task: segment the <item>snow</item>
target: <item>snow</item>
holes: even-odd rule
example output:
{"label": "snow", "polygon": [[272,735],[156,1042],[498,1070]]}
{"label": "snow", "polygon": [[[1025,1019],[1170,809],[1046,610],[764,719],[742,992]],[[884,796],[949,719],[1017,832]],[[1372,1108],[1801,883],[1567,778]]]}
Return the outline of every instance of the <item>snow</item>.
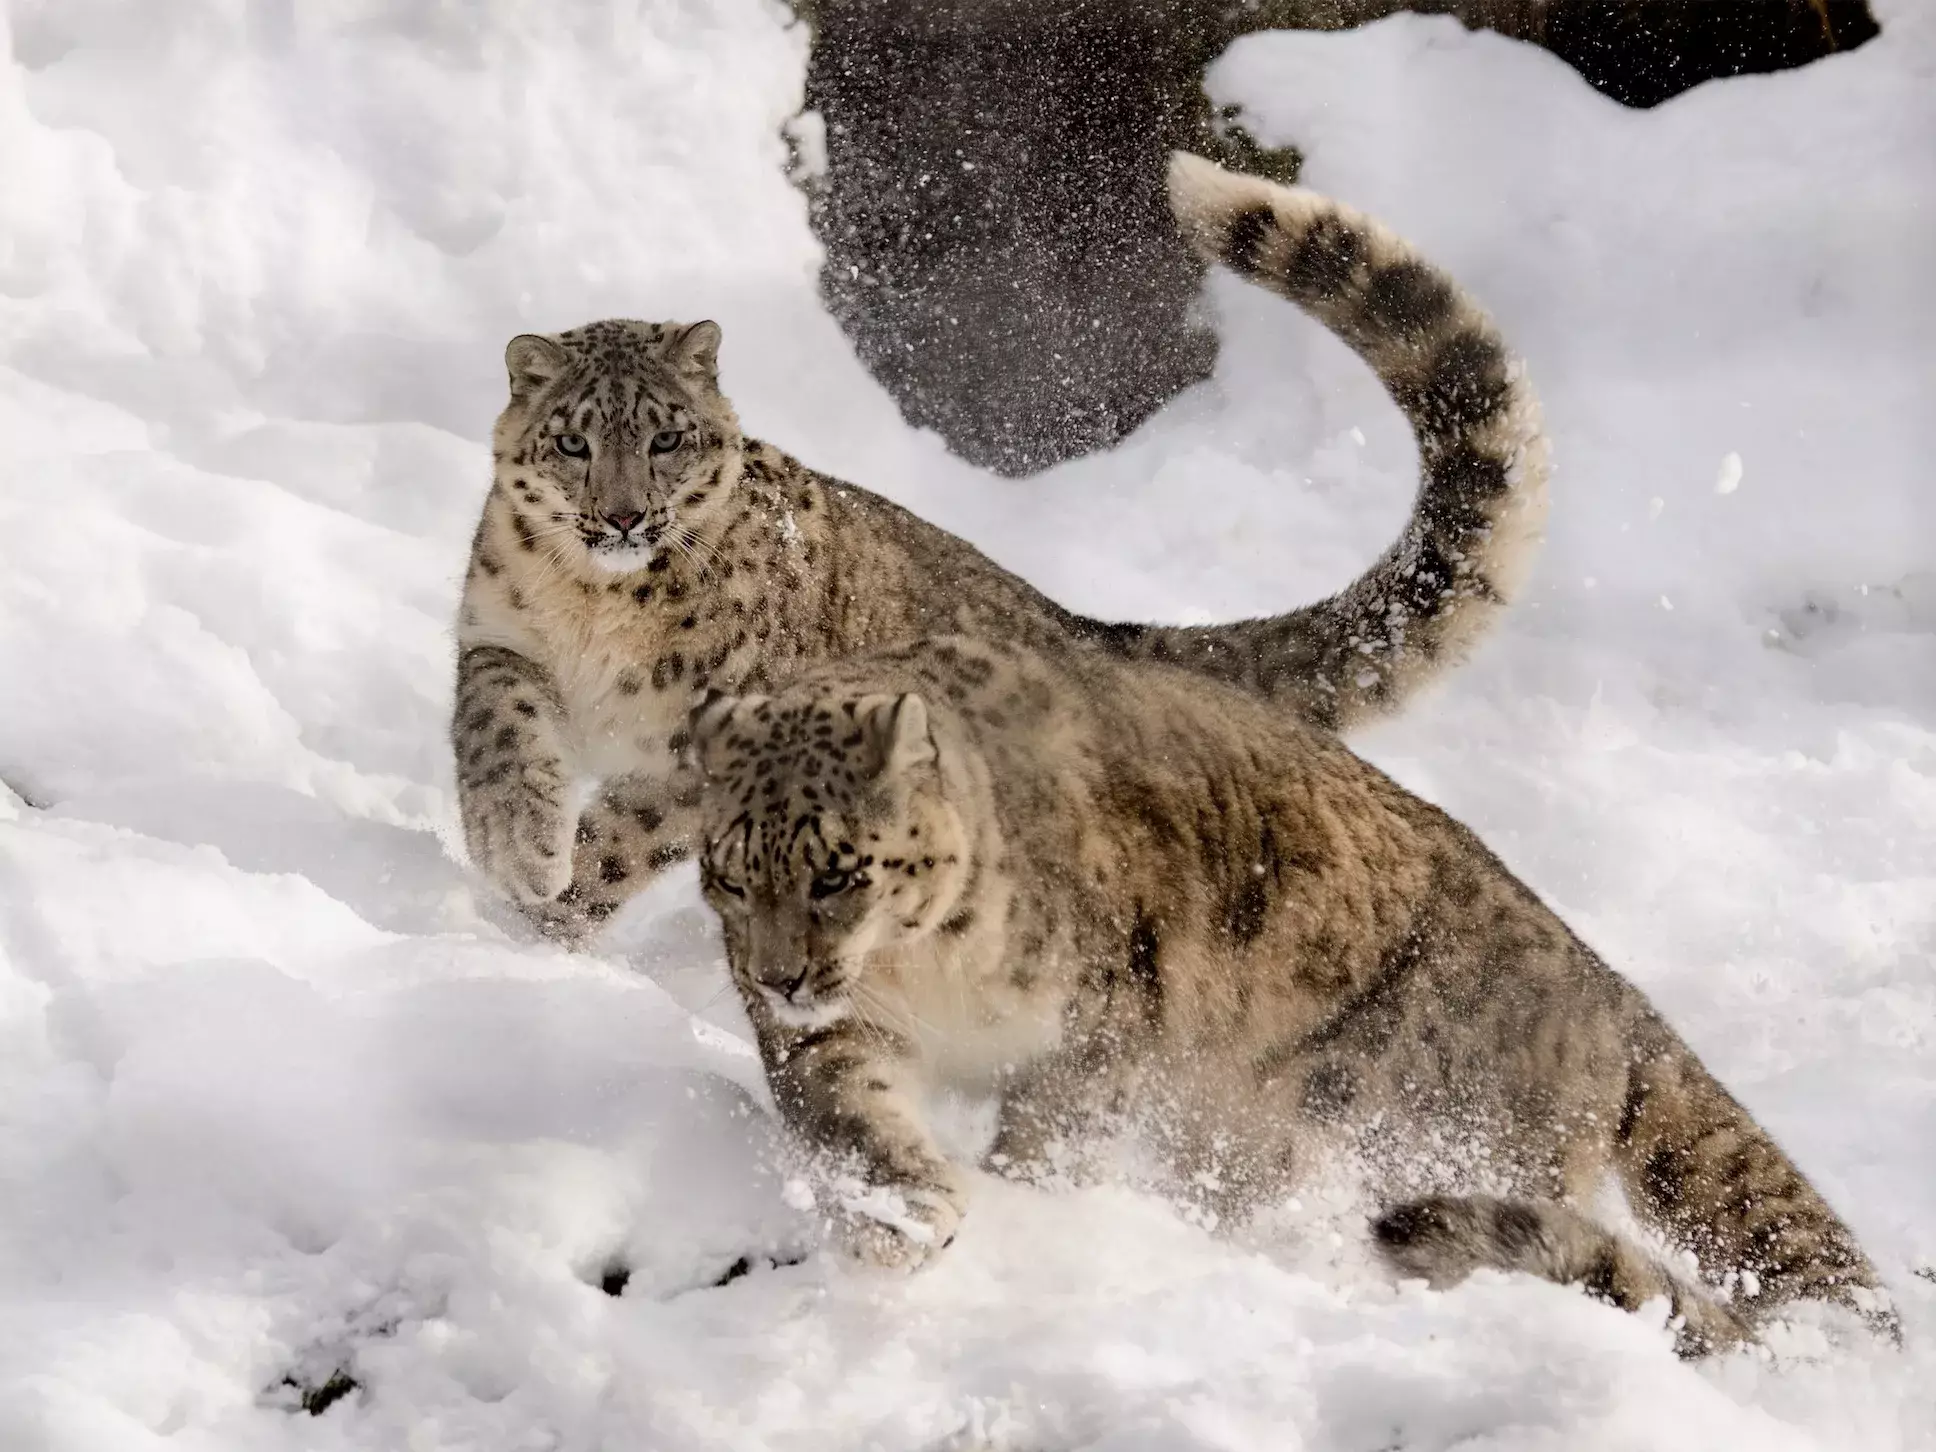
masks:
{"label": "snow", "polygon": [[[1048,1192],[984,1180],[954,1248],[906,1281],[808,1257],[818,1238],[778,1147],[694,881],[677,872],[621,916],[594,957],[533,943],[456,860],[446,745],[451,619],[510,335],[611,314],[720,319],[726,383],[750,429],[962,532],[1075,607],[1132,618],[1207,619],[1281,608],[1348,580],[1401,519],[1414,467],[1398,415],[1341,345],[1229,277],[1207,289],[1227,342],[1218,373],[1114,452],[1018,485],[976,473],[900,422],[815,302],[815,252],[778,131],[799,98],[805,38],[761,0],[634,0],[584,7],[11,0],[0,73],[0,1005],[0,1447],[10,1449],[1253,1448],[1936,1448],[1936,1245],[1936,496],[1925,486],[1936,447],[1936,7],[1881,0],[1882,39],[1804,72],[1710,84],[1648,114],[1620,111],[1543,53],[1413,16],[1347,34],[1250,37],[1211,76],[1260,139],[1306,147],[1310,181],[1382,216],[1469,282],[1530,359],[1558,450],[1552,535],[1527,597],[1472,664],[1360,747],[1471,825],[1666,1012],[1859,1229],[1906,1313],[1905,1351],[1839,1346],[1802,1324],[1767,1354],[1682,1366],[1661,1327],[1552,1286],[1488,1275],[1443,1295],[1378,1276],[1350,1213],[1317,1193],[1232,1236],[1128,1185]],[[341,1370],[362,1384],[315,1418],[293,1404]]]}

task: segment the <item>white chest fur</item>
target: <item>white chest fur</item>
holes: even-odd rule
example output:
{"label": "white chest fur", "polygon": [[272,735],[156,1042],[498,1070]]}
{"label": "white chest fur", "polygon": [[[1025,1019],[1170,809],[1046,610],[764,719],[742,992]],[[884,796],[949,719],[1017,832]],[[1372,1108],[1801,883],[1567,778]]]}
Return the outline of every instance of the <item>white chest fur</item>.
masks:
{"label": "white chest fur", "polygon": [[871,991],[885,1009],[881,1016],[915,1039],[931,1076],[938,1082],[969,1089],[987,1088],[1005,1073],[1020,1069],[1053,1049],[1062,1037],[1062,1006],[1059,997],[1042,986],[1018,987],[998,960],[978,961],[971,946],[941,945],[932,939],[913,950],[898,950],[869,973]]}
{"label": "white chest fur", "polygon": [[601,779],[632,772],[669,773],[674,763],[665,741],[683,726],[692,701],[684,683],[654,679],[654,667],[666,645],[651,613],[641,610],[628,591],[585,593],[575,581],[539,569],[519,570],[517,561],[498,579],[467,591],[467,622],[461,634],[465,644],[502,644],[545,668],[565,706],[565,724],[574,767],[583,776]]}

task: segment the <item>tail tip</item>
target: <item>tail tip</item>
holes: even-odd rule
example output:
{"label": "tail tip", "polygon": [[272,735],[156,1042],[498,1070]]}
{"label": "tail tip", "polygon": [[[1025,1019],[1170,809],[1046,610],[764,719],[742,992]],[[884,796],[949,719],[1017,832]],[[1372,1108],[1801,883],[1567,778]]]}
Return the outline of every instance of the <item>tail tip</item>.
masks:
{"label": "tail tip", "polygon": [[1181,200],[1196,194],[1207,186],[1213,185],[1219,178],[1230,174],[1225,169],[1204,156],[1177,148],[1170,153],[1167,171],[1168,188],[1173,206],[1181,205]]}
{"label": "tail tip", "polygon": [[1183,150],[1171,152],[1167,170],[1167,193],[1171,211],[1191,244],[1213,261],[1218,253],[1223,226],[1230,217],[1248,208],[1271,206],[1282,189],[1266,180],[1229,170],[1202,156]]}

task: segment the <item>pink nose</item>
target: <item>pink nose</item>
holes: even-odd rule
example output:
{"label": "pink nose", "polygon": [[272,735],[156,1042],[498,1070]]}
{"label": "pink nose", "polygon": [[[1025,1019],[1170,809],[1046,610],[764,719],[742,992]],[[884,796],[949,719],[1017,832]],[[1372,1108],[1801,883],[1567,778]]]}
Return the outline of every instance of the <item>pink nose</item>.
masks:
{"label": "pink nose", "polygon": [[643,519],[643,512],[617,513],[605,513],[604,519],[618,530],[622,535],[627,533]]}

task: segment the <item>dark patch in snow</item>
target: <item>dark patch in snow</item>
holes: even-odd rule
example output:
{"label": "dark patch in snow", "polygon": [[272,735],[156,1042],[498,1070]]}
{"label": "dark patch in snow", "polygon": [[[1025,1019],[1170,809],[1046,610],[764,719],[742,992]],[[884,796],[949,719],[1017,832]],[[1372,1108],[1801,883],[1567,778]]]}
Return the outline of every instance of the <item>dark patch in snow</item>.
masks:
{"label": "dark patch in snow", "polygon": [[346,1371],[338,1369],[319,1385],[305,1385],[292,1376],[283,1378],[281,1386],[292,1389],[298,1394],[300,1409],[312,1416],[320,1416],[331,1406],[352,1392],[360,1389],[362,1384]]}
{"label": "dark patch in snow", "polygon": [[778,1252],[739,1256],[712,1283],[712,1288],[721,1288],[756,1271],[763,1271],[801,1264],[807,1258],[802,1253]]}
{"label": "dark patch in snow", "polygon": [[1295,181],[1302,162],[1296,146],[1264,146],[1241,125],[1236,107],[1214,108],[1203,87],[1205,69],[1239,36],[1256,28],[1340,28],[1403,7],[1450,14],[1557,54],[1596,89],[1628,106],[1649,107],[1713,78],[1783,70],[1862,45],[1879,33],[1867,0],[1420,0],[1277,0],[1268,6],[1200,0],[788,0],[812,30],[803,115],[786,129],[814,231],[826,250],[820,288],[827,308],[911,425],[935,429],[958,456],[1001,474],[1019,477],[1114,444],[1174,395],[1209,375],[1218,345],[1192,309],[1202,269],[1178,235],[1163,198],[1163,166],[1175,146],[1281,181]]}
{"label": "dark patch in snow", "polygon": [[10,792],[22,805],[34,810],[46,810],[52,805],[51,800],[45,800],[21,786],[18,778],[13,776],[0,776],[0,791]]}

